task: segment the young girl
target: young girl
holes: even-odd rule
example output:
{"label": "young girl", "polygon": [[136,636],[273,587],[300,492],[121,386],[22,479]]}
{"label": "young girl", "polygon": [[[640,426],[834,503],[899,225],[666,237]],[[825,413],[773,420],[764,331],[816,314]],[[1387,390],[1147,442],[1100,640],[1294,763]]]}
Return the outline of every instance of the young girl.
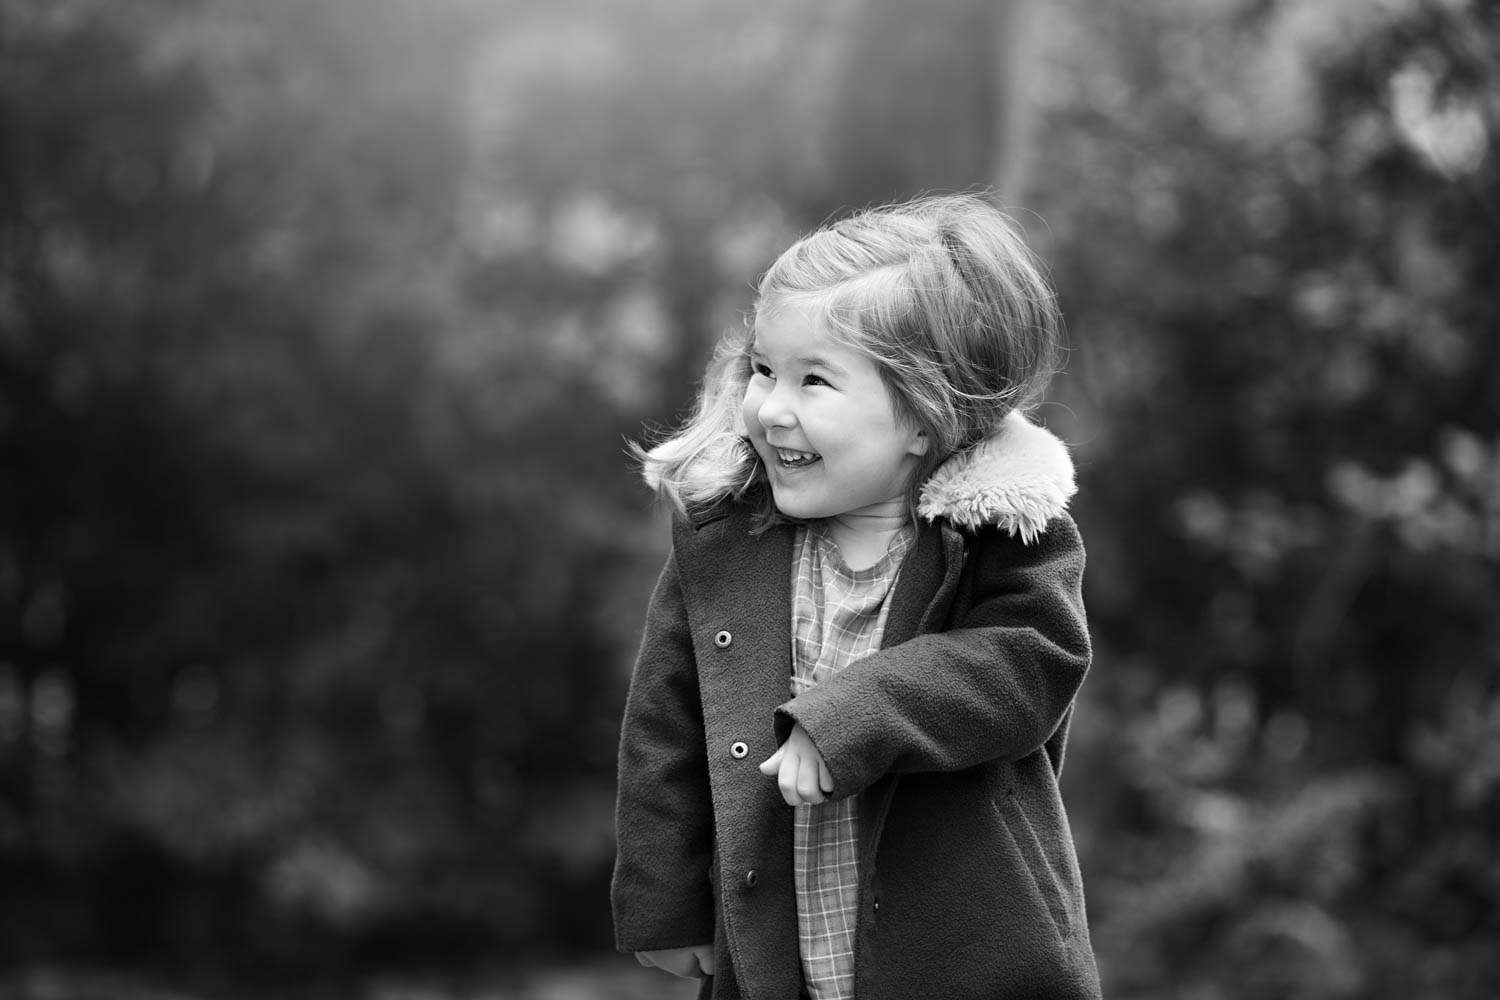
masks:
{"label": "young girl", "polygon": [[613,901],[618,947],[676,975],[704,977],[700,998],[1080,998],[1100,995],[1077,861],[1057,784],[1073,704],[1091,655],[1080,589],[1085,552],[1065,505],[1075,488],[1065,446],[1020,415],[1039,395],[1057,363],[1059,323],[1050,286],[1004,215],[978,196],[942,196],[865,212],[808,236],[781,254],[761,281],[748,331],[725,342],[710,367],[695,414],[678,434],[642,455],[646,479],[676,510],[671,553],[653,595],[622,724]]}

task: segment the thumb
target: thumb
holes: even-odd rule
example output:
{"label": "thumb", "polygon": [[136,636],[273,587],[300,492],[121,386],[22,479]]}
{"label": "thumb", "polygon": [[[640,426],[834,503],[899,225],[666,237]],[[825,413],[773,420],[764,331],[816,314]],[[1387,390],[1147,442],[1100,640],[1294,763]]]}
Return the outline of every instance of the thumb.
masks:
{"label": "thumb", "polygon": [[785,754],[785,745],[783,744],[775,753],[765,761],[759,765],[759,769],[764,775],[773,776],[777,774],[780,766],[781,761]]}

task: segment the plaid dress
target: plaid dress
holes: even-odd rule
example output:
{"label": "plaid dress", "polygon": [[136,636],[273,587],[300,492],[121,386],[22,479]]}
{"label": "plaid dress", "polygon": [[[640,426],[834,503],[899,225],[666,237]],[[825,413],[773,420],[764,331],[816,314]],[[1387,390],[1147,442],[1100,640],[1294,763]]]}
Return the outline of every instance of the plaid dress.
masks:
{"label": "plaid dress", "polygon": [[[815,522],[796,531],[792,583],[792,693],[795,697],[859,659],[879,649],[896,577],[916,534],[909,527],[900,531],[881,560],[866,569],[849,570],[822,522]],[[858,796],[798,807],[794,811],[794,868],[800,952],[807,995],[814,1000],[850,1000],[853,996],[855,930],[858,912]]]}

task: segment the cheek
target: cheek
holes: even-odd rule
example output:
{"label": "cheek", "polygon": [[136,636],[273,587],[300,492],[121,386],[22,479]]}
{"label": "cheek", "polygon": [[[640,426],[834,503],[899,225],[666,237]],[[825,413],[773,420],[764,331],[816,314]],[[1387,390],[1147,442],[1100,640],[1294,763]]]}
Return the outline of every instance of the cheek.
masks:
{"label": "cheek", "polygon": [[742,425],[738,430],[746,434],[755,434],[761,430],[758,418],[758,413],[764,400],[764,393],[751,386],[747,388],[741,404],[740,414]]}

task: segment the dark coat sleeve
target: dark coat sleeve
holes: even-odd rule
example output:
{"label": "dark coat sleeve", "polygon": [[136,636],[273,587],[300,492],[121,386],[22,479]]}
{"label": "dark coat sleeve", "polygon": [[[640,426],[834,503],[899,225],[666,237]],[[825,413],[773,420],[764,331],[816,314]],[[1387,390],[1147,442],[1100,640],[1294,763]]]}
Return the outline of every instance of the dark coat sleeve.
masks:
{"label": "dark coat sleeve", "polygon": [[1064,720],[1090,663],[1090,646],[1081,592],[1085,553],[1075,523],[1065,515],[1055,519],[1030,546],[997,529],[983,528],[972,538],[948,630],[918,636],[859,661],[778,709],[778,731],[783,738],[795,721],[803,724],[834,777],[836,798],[857,793],[888,772],[957,771],[991,759],[1020,759],[1042,747]]}
{"label": "dark coat sleeve", "polygon": [[691,637],[674,554],[667,562],[650,601],[645,628],[626,703],[618,758],[617,853],[611,893],[617,946],[622,951],[654,950],[711,943],[714,938],[714,910],[709,878],[713,847],[713,821],[704,743],[704,725]]}

